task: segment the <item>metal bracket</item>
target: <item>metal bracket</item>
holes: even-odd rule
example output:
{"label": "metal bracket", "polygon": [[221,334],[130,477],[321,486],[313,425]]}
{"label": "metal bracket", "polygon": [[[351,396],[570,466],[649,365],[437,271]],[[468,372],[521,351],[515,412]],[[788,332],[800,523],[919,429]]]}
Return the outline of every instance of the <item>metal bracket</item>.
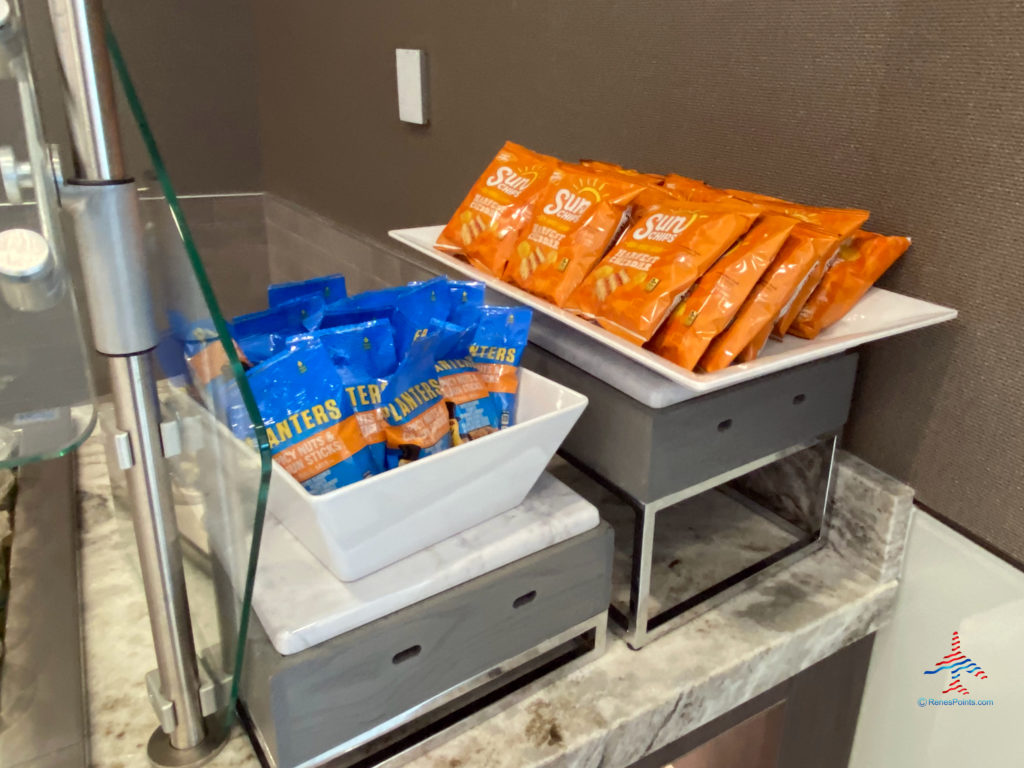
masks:
{"label": "metal bracket", "polygon": [[194,453],[204,445],[201,418],[197,416],[189,416],[187,417],[177,417],[170,420],[161,422],[160,427],[163,454],[165,458],[172,458],[183,453]]}
{"label": "metal bracket", "polygon": [[118,467],[122,470],[126,471],[134,465],[134,456],[129,433],[122,431],[117,431],[111,437],[111,443],[114,455],[117,460]]}
{"label": "metal bracket", "polygon": [[182,430],[179,421],[166,421],[160,423],[160,429],[162,449],[165,458],[171,458],[182,454]]}
{"label": "metal bracket", "polygon": [[[200,685],[199,694],[202,714],[204,718],[222,710],[227,702],[232,682],[232,676],[215,670],[208,664],[199,664]],[[148,698],[162,730],[169,734],[174,730],[177,724],[173,703],[164,696],[161,689],[159,670],[155,669],[148,672],[145,677]],[[213,679],[213,674],[217,674],[217,679]],[[204,658],[208,655],[203,653]]]}

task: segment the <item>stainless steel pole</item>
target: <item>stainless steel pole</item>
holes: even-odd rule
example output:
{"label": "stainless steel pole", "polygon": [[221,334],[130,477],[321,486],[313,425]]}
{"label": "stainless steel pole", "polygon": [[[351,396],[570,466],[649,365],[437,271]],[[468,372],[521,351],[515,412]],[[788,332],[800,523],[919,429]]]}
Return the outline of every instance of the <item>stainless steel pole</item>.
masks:
{"label": "stainless steel pole", "polygon": [[127,177],[121,147],[110,64],[105,43],[104,22],[99,0],[48,0],[66,87],[66,108],[75,147],[78,178],[66,183],[68,205],[74,214],[96,348],[109,359],[119,441],[128,448],[121,452],[133,505],[133,519],[163,696],[173,704],[173,723],[157,730],[149,742],[149,760],[159,765],[198,765],[210,759],[223,743],[225,735],[212,718],[204,722],[199,693],[199,680],[184,575],[182,553],[160,434],[160,409],[150,357],[157,340],[144,259],[138,201],[133,181]]}

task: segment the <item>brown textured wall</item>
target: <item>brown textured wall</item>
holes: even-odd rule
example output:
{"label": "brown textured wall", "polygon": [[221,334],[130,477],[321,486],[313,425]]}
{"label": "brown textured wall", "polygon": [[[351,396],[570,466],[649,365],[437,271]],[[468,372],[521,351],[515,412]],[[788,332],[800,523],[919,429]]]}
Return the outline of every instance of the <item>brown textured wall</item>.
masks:
{"label": "brown textured wall", "polygon": [[[856,205],[873,209],[872,226],[884,232],[912,234],[915,248],[884,280],[885,286],[961,309],[958,322],[866,349],[848,445],[853,451],[915,486],[921,500],[1017,559],[1024,559],[1024,495],[1019,464],[1024,452],[1020,328],[1024,265],[1018,244],[1024,239],[1024,8],[1013,0],[868,0],[852,3],[799,0],[722,0],[605,2],[524,0],[500,3],[412,0],[328,4],[303,0],[287,5],[255,0],[264,178],[268,190],[374,236],[389,228],[444,221],[505,137],[563,157],[596,156],[648,169],[674,170],[724,185],[744,186],[809,202]],[[427,128],[408,127],[397,120],[392,52],[399,47],[423,47],[429,52],[433,123]]]}
{"label": "brown textured wall", "polygon": [[[255,40],[250,0],[179,0],[169,3],[140,3],[135,0],[105,0],[105,6],[178,194],[261,191]],[[48,139],[69,147],[62,109],[60,84],[47,7],[43,0],[23,0]],[[14,143],[20,157],[24,155],[16,95],[10,83],[0,82],[0,144]],[[126,152],[132,173],[147,166],[149,160],[123,101],[119,108]]]}

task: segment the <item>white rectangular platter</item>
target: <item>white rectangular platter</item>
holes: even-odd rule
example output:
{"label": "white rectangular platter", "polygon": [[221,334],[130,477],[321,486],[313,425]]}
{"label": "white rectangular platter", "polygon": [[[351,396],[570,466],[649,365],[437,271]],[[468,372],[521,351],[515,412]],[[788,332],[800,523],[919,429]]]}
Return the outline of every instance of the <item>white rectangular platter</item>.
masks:
{"label": "white rectangular platter", "polygon": [[[686,370],[647,350],[632,344],[605,330],[519,288],[480,270],[457,257],[438,250],[433,246],[444,226],[427,226],[393,230],[388,234],[396,240],[429,257],[443,267],[442,271],[452,276],[459,275],[483,282],[491,289],[556,321],[571,331],[593,340],[696,395],[720,389],[801,364],[830,356],[865,343],[948,321],[958,316],[956,310],[878,288],[872,288],[845,317],[811,341],[788,336],[782,341],[770,340],[759,357],[750,363],[736,364],[715,373],[697,373]],[[543,339],[531,335],[531,341],[547,347]],[[559,349],[549,349],[552,353],[559,354]]]}

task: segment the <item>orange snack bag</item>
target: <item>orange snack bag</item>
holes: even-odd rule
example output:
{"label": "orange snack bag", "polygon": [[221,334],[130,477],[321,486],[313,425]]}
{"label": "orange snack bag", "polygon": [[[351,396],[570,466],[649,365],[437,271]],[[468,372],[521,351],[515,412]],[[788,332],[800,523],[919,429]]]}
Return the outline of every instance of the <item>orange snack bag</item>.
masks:
{"label": "orange snack bag", "polygon": [[586,168],[603,172],[620,174],[629,177],[637,177],[642,181],[648,184],[656,186],[662,184],[665,178],[663,175],[654,173],[645,173],[632,169],[628,169],[616,164],[600,161],[588,159],[580,159],[579,165]]}
{"label": "orange snack bag", "polygon": [[721,200],[731,197],[728,193],[710,186],[701,181],[681,176],[677,174],[670,174],[665,177],[664,187],[676,194],[681,198],[686,200],[712,202]]}
{"label": "orange snack bag", "polygon": [[[773,333],[777,338],[781,338],[795,319],[803,305],[815,289],[837,253],[839,243],[846,241],[869,217],[869,211],[857,209],[832,208],[809,206],[755,193],[736,190],[727,190],[730,194],[774,211],[818,226],[839,236],[839,241],[832,253],[824,254],[821,262],[815,265],[800,291],[769,333]],[[759,351],[767,337],[766,335],[753,354]],[[752,359],[748,351],[744,359]]]}
{"label": "orange snack bag", "polygon": [[762,345],[770,333],[773,324],[788,308],[789,303],[798,293],[816,263],[833,251],[839,240],[838,236],[802,221],[795,226],[767,271],[760,279],[727,329],[713,340],[698,364],[699,368],[711,372],[725,368],[740,356],[751,343],[763,333]]}
{"label": "orange snack bag", "polygon": [[770,213],[756,223],[739,242],[717,261],[713,267],[700,279],[691,293],[674,310],[649,343],[648,347],[665,358],[689,370],[693,369],[715,336],[725,329],[761,276],[771,264],[797,222],[791,218]]}
{"label": "orange snack bag", "polygon": [[652,336],[678,299],[751,225],[759,214],[759,208],[741,202],[709,203],[671,201],[653,206],[623,234],[618,243],[572,294],[565,307],[584,317],[595,320],[604,328],[636,344],[643,344]]}
{"label": "orange snack bag", "polygon": [[[803,306],[820,283],[827,270],[838,256],[840,243],[832,253],[819,261],[813,266],[806,280],[785,311],[769,331],[769,335],[777,339],[782,339],[798,315]],[[758,349],[764,346],[762,342]]]}
{"label": "orange snack bag", "polygon": [[630,180],[626,175],[601,173],[582,167],[563,166],[553,173],[535,206],[532,219],[518,237],[507,267],[505,279],[515,283],[534,294],[561,306],[607,250],[622,223],[632,201],[645,186],[638,180]]}
{"label": "orange snack bag", "polygon": [[845,240],[861,227],[870,215],[869,211],[860,209],[831,208],[806,205],[747,191],[727,189],[723,191],[731,196],[760,206],[764,208],[817,226],[827,231],[838,235],[841,241]]}
{"label": "orange snack bag", "polygon": [[796,320],[789,329],[790,334],[803,338],[812,339],[821,331],[839,320],[860,300],[867,291],[881,276],[911,245],[911,240],[905,237],[881,235],[864,231],[857,231],[850,243],[841,247],[838,258],[825,275],[820,284],[802,308]]}
{"label": "orange snack bag", "polygon": [[472,187],[469,193],[439,236],[436,247],[445,252],[463,255],[474,265],[501,278],[516,237],[510,237],[521,230],[530,217],[532,206],[558,163],[554,158],[536,153],[512,142],[507,141]]}

